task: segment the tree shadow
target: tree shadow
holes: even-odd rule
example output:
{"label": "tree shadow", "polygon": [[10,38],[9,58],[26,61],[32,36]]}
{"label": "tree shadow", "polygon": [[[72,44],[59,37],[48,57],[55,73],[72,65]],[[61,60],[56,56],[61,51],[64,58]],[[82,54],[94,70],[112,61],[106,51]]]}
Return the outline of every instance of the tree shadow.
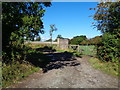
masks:
{"label": "tree shadow", "polygon": [[36,48],[36,51],[47,52],[55,52],[56,50],[51,47],[46,46],[42,48]]}
{"label": "tree shadow", "polygon": [[[38,67],[42,68],[44,73],[45,73],[50,70],[55,69],[63,68],[67,66],[75,66],[80,65],[80,62],[77,61],[74,56],[73,53],[67,52],[53,52],[55,51],[51,52],[53,50],[50,50],[50,52],[47,48],[45,51],[44,48],[39,48],[37,49],[33,52],[28,53],[26,57],[27,62],[28,61],[33,65],[37,67]],[[48,53],[43,53],[43,52],[47,52],[47,49],[48,51]],[[42,50],[42,54],[40,51]]]}
{"label": "tree shadow", "polygon": [[50,63],[46,65],[43,69],[44,74],[45,73],[50,70],[55,69],[63,68],[69,66],[76,66],[80,65],[80,62],[76,60],[73,54],[74,53],[67,52],[63,52],[59,53],[55,52],[57,53],[47,54],[45,55],[51,57],[51,59]]}
{"label": "tree shadow", "polygon": [[28,53],[26,57],[26,60],[32,64],[33,65],[37,67],[44,68],[50,61],[50,57],[47,56],[39,52],[40,53],[36,52],[38,53],[34,52],[30,52],[32,53]]}

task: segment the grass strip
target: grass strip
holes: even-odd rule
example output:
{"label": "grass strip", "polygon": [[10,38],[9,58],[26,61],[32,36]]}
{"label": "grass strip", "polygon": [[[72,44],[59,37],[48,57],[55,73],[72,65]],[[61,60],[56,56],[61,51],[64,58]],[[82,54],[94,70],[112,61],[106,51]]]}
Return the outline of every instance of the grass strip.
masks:
{"label": "grass strip", "polygon": [[96,58],[93,58],[89,59],[89,61],[94,68],[102,71],[106,73],[116,77],[119,76],[118,69],[118,63],[109,62],[105,62],[101,61]]}

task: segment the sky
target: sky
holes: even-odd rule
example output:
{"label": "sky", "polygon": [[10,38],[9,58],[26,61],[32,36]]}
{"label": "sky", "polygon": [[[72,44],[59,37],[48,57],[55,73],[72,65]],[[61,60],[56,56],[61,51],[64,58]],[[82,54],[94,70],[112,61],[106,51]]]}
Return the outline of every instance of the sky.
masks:
{"label": "sky", "polygon": [[74,37],[75,36],[86,35],[88,39],[89,38],[92,38],[96,36],[101,35],[100,31],[97,31],[97,28],[93,29],[94,28],[92,24],[92,22],[94,22],[93,18],[88,16],[93,15],[94,15],[95,11],[93,10],[89,10],[89,8],[95,8],[97,4],[97,2],[52,2],[52,6],[50,7],[45,8],[46,10],[45,14],[43,18],[45,34],[41,35],[42,41],[49,39],[50,37],[49,33],[50,27],[51,24],[55,24],[57,29],[57,31],[53,32],[53,40],[56,39],[56,38],[58,34],[62,35],[63,38],[68,38],[70,39]]}

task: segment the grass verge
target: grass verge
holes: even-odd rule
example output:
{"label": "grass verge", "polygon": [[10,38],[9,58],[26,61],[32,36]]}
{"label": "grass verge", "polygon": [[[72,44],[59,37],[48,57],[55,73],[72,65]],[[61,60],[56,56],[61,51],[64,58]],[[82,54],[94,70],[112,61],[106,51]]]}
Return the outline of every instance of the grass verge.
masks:
{"label": "grass verge", "polygon": [[45,65],[49,63],[49,57],[48,57],[41,52],[34,49],[30,49],[26,51],[25,60],[18,61],[14,60],[7,64],[3,63],[2,72],[2,87],[6,87],[10,86],[10,85],[15,83],[30,75],[31,74],[40,70],[42,70],[42,69]]}
{"label": "grass verge", "polygon": [[96,58],[93,58],[89,59],[89,61],[95,69],[101,70],[102,71],[113,76],[118,77],[119,76],[118,69],[118,63],[106,62],[101,61]]}
{"label": "grass verge", "polygon": [[2,83],[2,87],[5,87],[10,86],[10,85],[15,83],[26,77],[31,74],[40,70],[40,68],[39,67],[35,67],[27,62],[28,63],[23,63],[21,64],[18,62],[14,63],[11,64],[13,65],[5,65],[4,63],[2,70],[2,77],[3,75]]}

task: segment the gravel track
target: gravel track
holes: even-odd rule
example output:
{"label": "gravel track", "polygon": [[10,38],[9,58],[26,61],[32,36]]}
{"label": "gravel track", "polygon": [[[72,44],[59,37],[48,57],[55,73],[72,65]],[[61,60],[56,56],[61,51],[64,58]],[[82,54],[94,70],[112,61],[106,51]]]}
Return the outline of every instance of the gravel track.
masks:
{"label": "gravel track", "polygon": [[91,67],[91,66],[88,61],[88,59],[91,57],[87,56],[83,56],[82,58],[76,58],[76,60],[70,61],[60,61],[52,62],[47,66],[54,65],[52,66],[58,65],[56,66],[62,65],[62,67],[55,68],[51,68],[51,69],[44,73],[40,71],[38,72],[36,72],[28,77],[24,80],[10,87],[15,88],[118,88],[118,78],[113,77],[102,72]]}

